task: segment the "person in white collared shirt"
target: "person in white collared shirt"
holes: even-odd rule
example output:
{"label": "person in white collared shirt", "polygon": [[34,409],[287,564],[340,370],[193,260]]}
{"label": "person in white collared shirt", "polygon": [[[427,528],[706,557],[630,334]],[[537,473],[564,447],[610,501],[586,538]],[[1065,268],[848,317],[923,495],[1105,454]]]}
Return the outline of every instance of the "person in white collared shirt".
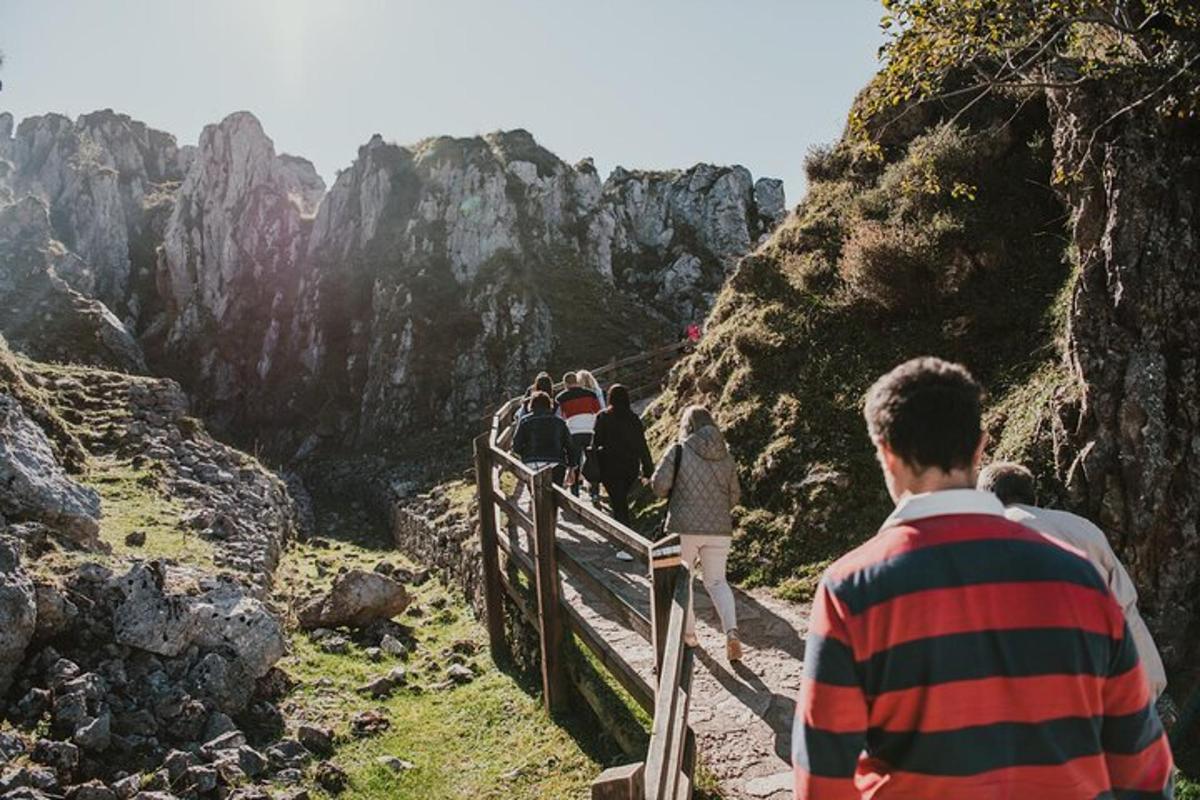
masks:
{"label": "person in white collared shirt", "polygon": [[1137,607],[1137,590],[1128,572],[1118,559],[1102,530],[1087,519],[1066,511],[1037,507],[1036,484],[1033,473],[1021,464],[998,462],[981,469],[976,488],[994,493],[1006,507],[1006,516],[1010,519],[1077,548],[1097,567],[1123,610],[1154,697],[1160,697],[1166,688],[1167,680],[1163,663],[1152,636]]}

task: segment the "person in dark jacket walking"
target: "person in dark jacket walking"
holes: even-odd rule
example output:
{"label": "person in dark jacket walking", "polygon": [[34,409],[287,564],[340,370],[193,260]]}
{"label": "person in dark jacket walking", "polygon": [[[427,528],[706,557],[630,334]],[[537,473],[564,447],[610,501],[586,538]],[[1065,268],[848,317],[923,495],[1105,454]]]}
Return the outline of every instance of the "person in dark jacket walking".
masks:
{"label": "person in dark jacket walking", "polygon": [[553,480],[561,486],[567,469],[576,465],[579,459],[577,447],[573,441],[566,423],[554,413],[552,400],[547,393],[539,391],[532,394],[529,401],[530,413],[520,420],[514,435],[513,449],[527,466],[536,471],[549,466],[554,468]]}
{"label": "person in dark jacket walking", "polygon": [[608,407],[597,416],[593,441],[593,451],[599,460],[601,482],[609,496],[614,518],[627,526],[630,522],[628,495],[639,479],[639,474],[648,481],[654,466],[646,440],[642,421],[632,409],[628,389],[620,384],[613,384],[608,392]]}

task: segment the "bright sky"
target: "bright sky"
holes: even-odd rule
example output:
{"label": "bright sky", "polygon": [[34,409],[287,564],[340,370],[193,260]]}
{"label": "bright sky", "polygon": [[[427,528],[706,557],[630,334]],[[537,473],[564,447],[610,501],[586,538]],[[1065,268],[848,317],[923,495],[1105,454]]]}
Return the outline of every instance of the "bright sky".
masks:
{"label": "bright sky", "polygon": [[232,0],[88,0],[0,0],[0,49],[5,55],[0,108],[20,118],[53,110],[73,116],[107,106],[175,134],[181,143],[195,143],[202,126],[243,108],[256,113],[279,150],[310,158],[328,182],[374,133],[404,145],[435,134],[465,135],[522,126],[569,163],[591,154],[604,176],[614,166],[650,168],[687,167],[698,161],[745,164],[754,174],[784,178],[790,205],[800,198],[803,156],[808,146],[837,138],[853,96],[873,72],[880,39],[878,0]]}

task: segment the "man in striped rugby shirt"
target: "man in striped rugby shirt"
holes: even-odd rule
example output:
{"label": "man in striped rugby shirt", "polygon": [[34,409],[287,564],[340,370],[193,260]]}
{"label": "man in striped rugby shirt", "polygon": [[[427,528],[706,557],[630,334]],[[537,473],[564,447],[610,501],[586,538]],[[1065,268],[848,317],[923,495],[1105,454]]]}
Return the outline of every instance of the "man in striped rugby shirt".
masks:
{"label": "man in striped rugby shirt", "polygon": [[1094,567],[1079,552],[1009,520],[996,496],[973,489],[986,438],[981,429],[981,388],[964,368],[932,357],[905,362],[877,381],[868,394],[865,414],[887,486],[898,506],[875,537],[833,564],[824,575],[813,603],[792,745],[796,797],[800,800],[878,799],[1067,800],[1169,798],[1172,757],[1122,612]]}

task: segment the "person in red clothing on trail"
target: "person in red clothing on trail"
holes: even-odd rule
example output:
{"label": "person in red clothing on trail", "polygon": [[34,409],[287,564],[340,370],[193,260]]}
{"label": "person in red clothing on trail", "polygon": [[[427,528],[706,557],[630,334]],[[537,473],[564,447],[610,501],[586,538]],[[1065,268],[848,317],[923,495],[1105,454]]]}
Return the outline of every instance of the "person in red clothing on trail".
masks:
{"label": "person in red clothing on trail", "polygon": [[[595,392],[581,385],[576,372],[567,372],[563,378],[564,389],[555,398],[558,415],[566,422],[577,452],[584,453],[591,446],[597,415],[602,411],[602,406]],[[570,484],[571,491],[578,498],[580,491],[581,477],[577,468]]]}
{"label": "person in red clothing on trail", "polygon": [[1006,518],[1004,507],[994,495],[974,489],[986,438],[981,428],[981,389],[965,368],[932,357],[904,363],[878,380],[868,393],[864,415],[895,510],[874,537],[830,566],[820,581],[813,603],[791,742],[796,800],[898,799],[1055,800],[1171,798],[1172,756],[1122,610],[1095,568],[1080,551]]}

